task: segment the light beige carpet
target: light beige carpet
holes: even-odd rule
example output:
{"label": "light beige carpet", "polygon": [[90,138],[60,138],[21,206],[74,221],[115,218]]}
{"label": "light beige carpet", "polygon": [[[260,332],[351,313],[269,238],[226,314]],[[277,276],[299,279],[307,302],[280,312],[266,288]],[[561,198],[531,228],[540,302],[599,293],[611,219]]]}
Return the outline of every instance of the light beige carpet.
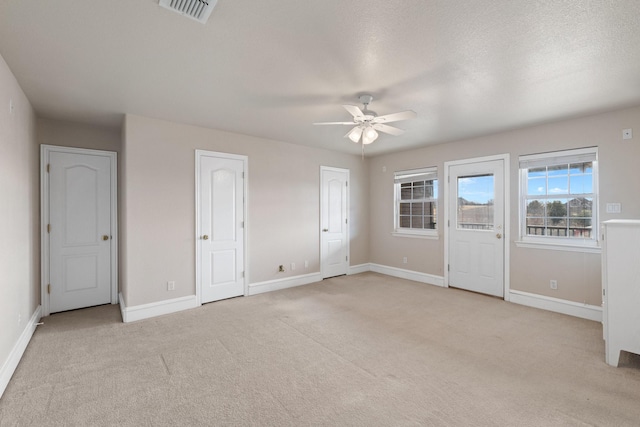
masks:
{"label": "light beige carpet", "polygon": [[640,425],[640,356],[623,355],[619,369],[605,365],[601,324],[504,302],[498,299],[452,289],[444,289],[367,272],[273,293],[218,302],[188,311],[123,325],[117,306],[106,306],[52,315],[37,330],[0,403],[0,425],[118,425],[141,426],[173,425],[368,426],[469,426]]}

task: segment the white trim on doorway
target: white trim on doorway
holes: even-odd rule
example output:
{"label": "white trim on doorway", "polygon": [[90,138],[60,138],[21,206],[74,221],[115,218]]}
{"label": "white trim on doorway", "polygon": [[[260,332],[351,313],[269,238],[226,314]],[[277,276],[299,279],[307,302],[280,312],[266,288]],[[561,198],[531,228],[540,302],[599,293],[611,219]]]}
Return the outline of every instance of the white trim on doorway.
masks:
{"label": "white trim on doorway", "polygon": [[117,152],[78,148],[47,145],[41,145],[40,165],[41,229],[41,304],[43,317],[50,315],[49,299],[47,295],[47,288],[50,270],[49,260],[50,256],[50,244],[47,229],[49,218],[49,195],[50,189],[49,174],[47,168],[50,153],[55,152],[84,155],[104,156],[110,158],[111,190],[110,198],[111,208],[111,259],[111,275],[110,279],[111,285],[111,304],[118,304],[118,232],[117,181]]}
{"label": "white trim on doorway", "polygon": [[504,180],[504,225],[503,229],[504,245],[504,301],[510,301],[510,195],[510,155],[506,153],[504,154],[444,162],[444,247],[444,287],[449,287],[449,273],[447,267],[449,263],[449,227],[446,225],[455,219],[450,217],[449,207],[450,185],[449,181],[450,173],[450,168],[454,166],[498,160],[502,160],[504,168],[503,172]]}
{"label": "white trim on doorway", "polygon": [[196,225],[195,233],[196,267],[196,281],[195,285],[196,293],[196,302],[197,306],[202,305],[201,277],[202,279],[201,250],[199,240],[201,235],[200,212],[200,159],[203,157],[214,157],[228,159],[239,160],[243,162],[243,168],[244,172],[243,181],[243,193],[244,201],[243,205],[244,229],[243,254],[244,266],[244,296],[249,296],[249,261],[248,240],[249,228],[248,205],[249,201],[248,194],[248,181],[249,177],[248,162],[248,156],[197,149],[195,152],[195,203]]}

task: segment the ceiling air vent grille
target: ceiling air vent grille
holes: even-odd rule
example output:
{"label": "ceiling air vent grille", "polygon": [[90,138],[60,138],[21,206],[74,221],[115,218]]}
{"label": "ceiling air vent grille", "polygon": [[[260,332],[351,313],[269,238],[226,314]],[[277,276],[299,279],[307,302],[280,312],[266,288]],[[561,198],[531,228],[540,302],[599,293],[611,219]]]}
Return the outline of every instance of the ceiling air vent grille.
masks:
{"label": "ceiling air vent grille", "polygon": [[206,23],[211,13],[217,2],[217,0],[159,0],[159,5],[163,7],[202,23]]}

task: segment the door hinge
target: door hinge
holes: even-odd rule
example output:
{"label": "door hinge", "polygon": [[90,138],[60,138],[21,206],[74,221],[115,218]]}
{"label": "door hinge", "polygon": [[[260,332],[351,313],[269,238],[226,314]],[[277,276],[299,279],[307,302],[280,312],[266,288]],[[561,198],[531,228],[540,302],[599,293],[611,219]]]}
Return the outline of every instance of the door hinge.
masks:
{"label": "door hinge", "polygon": [[51,231],[51,224],[47,224],[47,232],[50,233]]}
{"label": "door hinge", "polygon": [[245,276],[245,272],[243,270],[242,274],[242,278],[246,277]]}
{"label": "door hinge", "polygon": [[47,286],[47,293],[50,294],[51,285],[49,283]]}
{"label": "door hinge", "polygon": [[345,261],[348,261],[348,256],[345,256]]}
{"label": "door hinge", "polygon": [[244,228],[244,222],[243,220],[240,224],[241,228]]}
{"label": "door hinge", "polygon": [[447,267],[447,271],[450,271],[450,266],[448,263]]}
{"label": "door hinge", "polygon": [[345,186],[348,187],[348,181],[345,181]]}
{"label": "door hinge", "polygon": [[450,176],[447,177],[447,182],[450,183]]}
{"label": "door hinge", "polygon": [[345,223],[347,224],[348,223],[348,219],[345,218]]}
{"label": "door hinge", "polygon": [[242,172],[242,177],[244,180],[245,176],[245,172]]}
{"label": "door hinge", "polygon": [[49,173],[50,171],[50,164],[47,164],[46,168],[46,172]]}
{"label": "door hinge", "polygon": [[450,220],[447,220],[447,226],[450,227]]}

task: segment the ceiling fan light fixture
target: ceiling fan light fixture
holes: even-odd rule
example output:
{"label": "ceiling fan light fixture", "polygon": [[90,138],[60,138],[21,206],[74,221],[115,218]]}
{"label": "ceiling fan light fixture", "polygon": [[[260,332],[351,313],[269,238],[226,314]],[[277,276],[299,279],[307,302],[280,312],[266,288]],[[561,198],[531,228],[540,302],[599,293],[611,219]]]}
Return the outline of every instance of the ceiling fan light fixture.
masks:
{"label": "ceiling fan light fixture", "polygon": [[376,130],[371,127],[369,127],[364,131],[362,139],[362,143],[365,145],[371,144],[373,142],[378,138],[378,133]]}
{"label": "ceiling fan light fixture", "polygon": [[355,143],[358,143],[363,132],[363,130],[360,126],[356,126],[349,132],[348,136],[351,141]]}

